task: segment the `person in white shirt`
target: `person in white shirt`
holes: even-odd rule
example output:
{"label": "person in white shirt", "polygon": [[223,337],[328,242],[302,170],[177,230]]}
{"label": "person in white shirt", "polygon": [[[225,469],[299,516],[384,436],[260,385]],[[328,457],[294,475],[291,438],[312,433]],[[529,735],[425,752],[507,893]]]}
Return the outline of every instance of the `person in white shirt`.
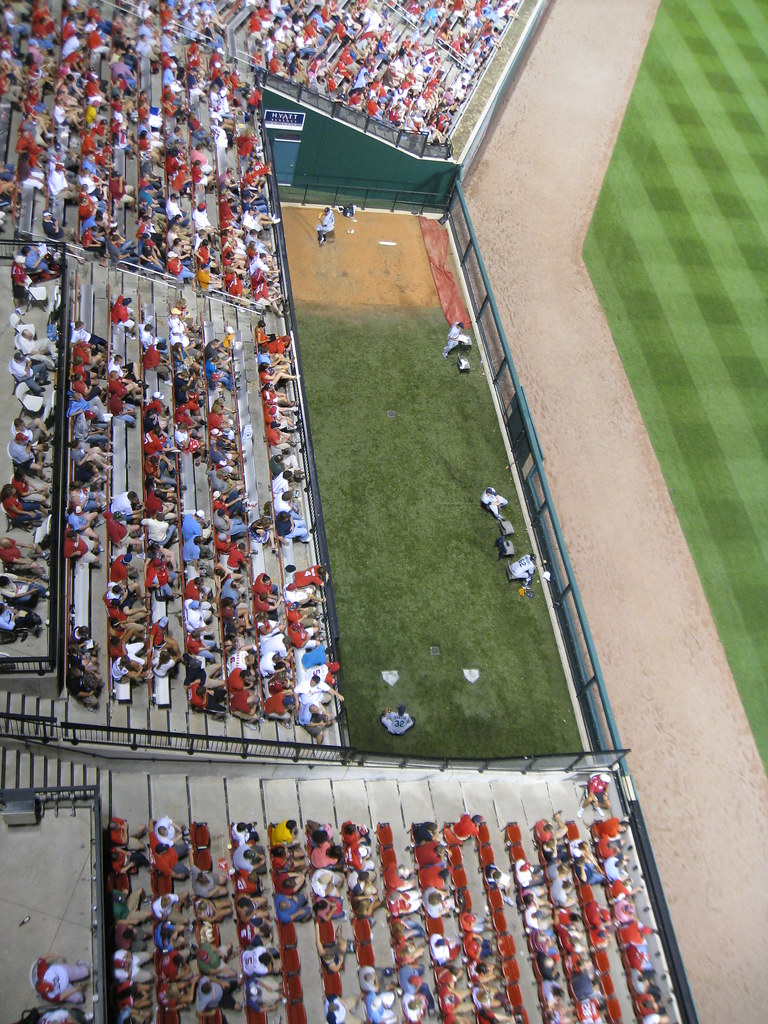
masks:
{"label": "person in white shirt", "polygon": [[64,171],[64,165],[60,163],[55,163],[49,172],[48,179],[48,187],[51,197],[65,200],[77,198],[77,190],[71,185]]}
{"label": "person in white shirt", "polygon": [[458,321],[453,324],[450,329],[447,336],[447,343],[443,350],[443,355],[445,359],[453,350],[459,346],[466,347],[471,347],[471,338],[462,331],[466,330],[463,322]]}
{"label": "person in white shirt", "polygon": [[200,202],[194,210],[192,217],[195,226],[195,230],[201,235],[209,235],[216,232],[208,217],[206,202]]}
{"label": "person in white shirt", "polygon": [[521,580],[524,586],[528,587],[534,576],[536,565],[535,556],[531,554],[525,554],[521,558],[510,565],[509,571],[513,578]]}
{"label": "person in white shirt", "polygon": [[318,245],[321,246],[326,242],[328,233],[334,231],[335,227],[335,216],[331,207],[325,207],[324,211],[319,216],[316,227],[318,238]]}
{"label": "person in white shirt", "polygon": [[500,520],[503,518],[501,510],[508,505],[508,501],[491,487],[487,487],[481,496],[481,503],[496,519]]}

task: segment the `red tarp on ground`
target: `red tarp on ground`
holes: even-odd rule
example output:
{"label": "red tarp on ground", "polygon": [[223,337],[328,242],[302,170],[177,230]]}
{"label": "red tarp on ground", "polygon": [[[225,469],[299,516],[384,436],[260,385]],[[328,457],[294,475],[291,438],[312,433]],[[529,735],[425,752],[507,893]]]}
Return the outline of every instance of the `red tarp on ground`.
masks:
{"label": "red tarp on ground", "polygon": [[470,322],[464,303],[453,275],[447,265],[450,252],[448,230],[432,218],[418,217],[433,278],[444,314],[449,325],[459,321],[469,328]]}

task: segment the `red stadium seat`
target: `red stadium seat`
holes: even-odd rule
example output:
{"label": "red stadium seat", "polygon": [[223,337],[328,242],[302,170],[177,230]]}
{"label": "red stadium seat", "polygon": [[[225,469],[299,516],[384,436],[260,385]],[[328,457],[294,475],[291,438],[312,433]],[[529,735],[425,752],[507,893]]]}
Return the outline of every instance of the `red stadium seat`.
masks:
{"label": "red stadium seat", "polygon": [[391,826],[386,823],[379,823],[376,830],[378,842],[382,848],[391,848],[393,844],[393,834]]}
{"label": "red stadium seat", "polygon": [[431,935],[435,934],[444,935],[444,926],[442,918],[432,918],[426,915],[425,920],[425,926],[427,934]]}
{"label": "red stadium seat", "polygon": [[397,867],[397,857],[396,853],[392,847],[380,849],[380,858],[383,868],[386,869],[389,865],[393,864]]}
{"label": "red stadium seat", "polygon": [[458,889],[466,888],[468,883],[466,871],[463,867],[454,867],[452,874],[452,879],[454,887]]}
{"label": "red stadium seat", "polygon": [[362,919],[355,919],[353,922],[353,929],[357,942],[367,942],[371,940],[371,927],[370,920],[366,918]]}
{"label": "red stadium seat", "polygon": [[357,958],[359,966],[374,966],[375,962],[375,956],[371,942],[359,943],[357,949]]}
{"label": "red stadium seat", "polygon": [[323,978],[323,986],[326,997],[341,996],[343,989],[341,977],[338,973],[331,973],[325,972]]}
{"label": "red stadium seat", "polygon": [[298,973],[284,976],[284,990],[289,1001],[301,1001],[303,998],[303,989],[301,979]]}
{"label": "red stadium seat", "polygon": [[307,1017],[305,1008],[303,1003],[293,1003],[288,1005],[287,1010],[287,1014],[288,1024],[307,1024]]}
{"label": "red stadium seat", "polygon": [[246,1024],[267,1024],[267,1015],[262,1011],[257,1011],[246,1006],[245,1010]]}
{"label": "red stadium seat", "polygon": [[605,973],[610,971],[610,962],[608,954],[605,950],[597,950],[594,955],[594,965],[598,972]]}
{"label": "red stadium seat", "polygon": [[299,973],[301,964],[297,948],[292,949],[286,949],[282,957],[282,965],[284,975]]}
{"label": "red stadium seat", "polygon": [[487,865],[495,862],[494,852],[491,846],[486,845],[479,848],[479,856],[482,865]]}
{"label": "red stadium seat", "polygon": [[515,823],[511,823],[507,825],[505,832],[507,844],[511,846],[521,843],[522,839],[522,834],[519,826]]}
{"label": "red stadium seat", "polygon": [[494,929],[498,936],[504,936],[508,930],[508,924],[506,915],[503,909],[493,911],[492,920]]}
{"label": "red stadium seat", "polygon": [[573,820],[566,823],[567,832],[567,836],[569,841],[579,840],[580,836],[577,824]]}
{"label": "red stadium seat", "polygon": [[498,889],[494,888],[487,891],[487,899],[489,907],[492,912],[495,911],[501,910],[503,906],[503,897],[501,891]]}
{"label": "red stadium seat", "polygon": [[517,984],[507,984],[506,990],[509,1001],[513,1009],[516,1009],[522,1006],[523,1002],[522,992],[520,986]]}
{"label": "red stadium seat", "polygon": [[335,930],[332,921],[322,921],[318,923],[318,932],[320,940],[324,944],[334,942]]}
{"label": "red stadium seat", "polygon": [[478,835],[477,839],[480,844],[485,845],[490,843],[491,839],[490,831],[487,824],[483,821],[478,825]]}
{"label": "red stadium seat", "polygon": [[502,964],[502,973],[505,981],[513,983],[519,981],[520,977],[520,971],[516,959],[512,958],[507,958]]}
{"label": "red stadium seat", "polygon": [[618,999],[614,998],[610,998],[607,1000],[606,1011],[607,1015],[612,1024],[621,1024],[622,1016],[621,1005]]}
{"label": "red stadium seat", "polygon": [[278,921],[276,925],[280,944],[283,949],[296,947],[297,943],[297,938],[295,926],[292,922],[282,923]]}
{"label": "red stadium seat", "polygon": [[454,846],[449,847],[449,855],[450,863],[455,867],[459,867],[463,866],[463,859],[462,848],[459,844]]}
{"label": "red stadium seat", "polygon": [[506,934],[504,935],[500,935],[497,941],[497,945],[500,957],[504,959],[510,958],[515,956],[516,951],[514,939],[511,934]]}

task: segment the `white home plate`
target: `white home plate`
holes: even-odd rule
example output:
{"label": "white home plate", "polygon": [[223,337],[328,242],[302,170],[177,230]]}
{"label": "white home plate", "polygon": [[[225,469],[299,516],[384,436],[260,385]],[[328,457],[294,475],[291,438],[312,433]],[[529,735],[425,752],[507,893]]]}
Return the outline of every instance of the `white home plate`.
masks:
{"label": "white home plate", "polygon": [[380,240],[378,244],[385,246],[396,246],[397,244],[396,242],[392,241],[382,241]]}
{"label": "white home plate", "polygon": [[474,684],[479,678],[479,670],[473,669],[464,669],[463,674],[465,678],[469,683]]}
{"label": "white home plate", "polygon": [[391,671],[383,671],[381,674],[383,679],[389,686],[393,686],[397,683],[399,679],[399,675],[398,671],[395,670]]}

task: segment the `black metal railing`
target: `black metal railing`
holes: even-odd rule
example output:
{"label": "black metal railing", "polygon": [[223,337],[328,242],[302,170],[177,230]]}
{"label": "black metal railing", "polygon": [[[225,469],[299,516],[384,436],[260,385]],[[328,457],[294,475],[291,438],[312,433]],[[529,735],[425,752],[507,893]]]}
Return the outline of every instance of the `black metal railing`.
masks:
{"label": "black metal railing", "polygon": [[[64,512],[67,490],[67,448],[65,443],[67,416],[67,390],[69,374],[69,324],[68,317],[69,287],[66,244],[45,240],[48,249],[58,254],[61,266],[61,274],[59,279],[60,301],[56,320],[58,365],[55,395],[51,503],[49,586],[49,606],[48,647],[46,655],[14,655],[0,659],[0,675],[45,675],[56,671],[58,666],[63,665],[66,616],[65,602],[66,568],[61,561],[65,516]],[[0,265],[10,265],[22,245],[32,244],[26,239],[0,241]]]}
{"label": "black metal railing", "polygon": [[523,772],[538,771],[614,770],[629,751],[625,749],[541,754],[493,759],[432,758],[415,755],[398,756],[377,753],[346,746],[326,744],[316,745],[246,736],[214,736],[201,733],[180,733],[129,726],[124,727],[95,723],[60,722],[52,717],[24,715],[0,711],[0,735],[32,745],[37,744],[61,748],[96,747],[101,755],[109,757],[109,751],[128,748],[133,751],[194,755],[213,760],[228,760],[234,758],[271,763],[304,763],[312,765],[332,764],[340,766],[402,768],[445,771],[450,770]]}

